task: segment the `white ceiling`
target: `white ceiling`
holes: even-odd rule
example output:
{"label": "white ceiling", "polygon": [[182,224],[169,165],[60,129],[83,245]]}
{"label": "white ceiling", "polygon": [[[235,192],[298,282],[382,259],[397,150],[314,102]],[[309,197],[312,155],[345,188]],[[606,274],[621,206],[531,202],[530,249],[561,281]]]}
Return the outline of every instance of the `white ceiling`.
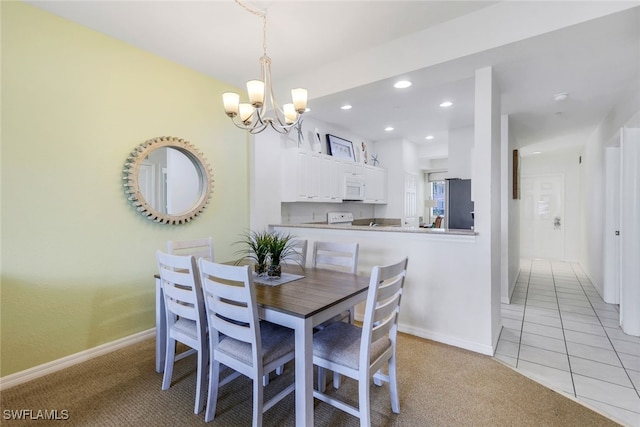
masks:
{"label": "white ceiling", "polygon": [[[637,2],[626,2],[619,12],[573,25],[507,43],[497,41],[501,29],[489,23],[479,33],[493,44],[491,48],[471,48],[478,44],[478,35],[465,27],[476,15],[481,22],[505,2],[461,1],[304,1],[247,1],[251,7],[268,11],[268,53],[272,60],[277,99],[284,99],[290,83],[310,89],[309,116],[344,127],[370,141],[403,138],[422,145],[446,143],[449,129],[471,126],[473,122],[474,92],[473,74],[478,67],[492,66],[502,93],[502,113],[510,115],[511,130],[519,146],[555,147],[583,142],[617,101],[640,91],[640,9]],[[262,54],[262,23],[260,18],[248,12],[231,0],[197,1],[27,1],[36,6],[239,87],[246,81],[259,76],[259,58]],[[392,88],[397,76],[410,79],[414,86],[403,91]],[[561,12],[573,7],[589,11],[586,2],[559,2]],[[569,99],[562,103],[553,102],[552,95],[568,91]],[[455,105],[446,111],[437,106],[443,99],[451,99]],[[515,6],[526,15],[530,2],[514,2]],[[420,41],[429,36],[431,48],[421,49]],[[344,102],[354,105],[348,112],[338,109]],[[428,134],[436,136],[432,143],[423,139]],[[394,132],[384,132],[384,126],[394,126]],[[557,17],[548,16],[549,28]]]}

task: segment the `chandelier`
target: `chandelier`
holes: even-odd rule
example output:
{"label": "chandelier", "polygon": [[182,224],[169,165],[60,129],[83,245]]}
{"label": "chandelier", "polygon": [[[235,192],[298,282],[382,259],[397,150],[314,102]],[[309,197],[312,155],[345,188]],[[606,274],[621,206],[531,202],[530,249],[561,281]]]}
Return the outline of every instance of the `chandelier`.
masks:
{"label": "chandelier", "polygon": [[266,13],[253,9],[243,4],[238,0],[234,1],[250,12],[262,18],[263,22],[263,55],[260,59],[262,80],[251,80],[246,83],[249,100],[249,103],[240,103],[240,98],[238,94],[233,92],[227,92],[223,94],[223,102],[226,115],[231,118],[232,122],[239,128],[247,130],[252,134],[257,134],[270,126],[279,133],[286,134],[289,130],[297,125],[306,109],[307,101],[307,89],[297,88],[292,90],[292,103],[284,104],[281,109],[274,99],[271,74],[271,60],[267,55],[267,44],[266,40],[267,26],[267,20]]}

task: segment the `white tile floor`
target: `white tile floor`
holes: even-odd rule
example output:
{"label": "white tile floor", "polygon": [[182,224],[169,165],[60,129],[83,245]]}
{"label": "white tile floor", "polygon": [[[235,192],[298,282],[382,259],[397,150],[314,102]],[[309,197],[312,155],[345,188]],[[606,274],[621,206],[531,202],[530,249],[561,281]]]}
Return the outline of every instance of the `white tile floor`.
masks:
{"label": "white tile floor", "polygon": [[640,427],[640,338],[624,334],[618,324],[618,306],[605,303],[579,265],[541,260],[523,260],[511,303],[502,305],[503,328],[499,340],[495,357],[525,375],[559,392],[567,395],[625,426]]}

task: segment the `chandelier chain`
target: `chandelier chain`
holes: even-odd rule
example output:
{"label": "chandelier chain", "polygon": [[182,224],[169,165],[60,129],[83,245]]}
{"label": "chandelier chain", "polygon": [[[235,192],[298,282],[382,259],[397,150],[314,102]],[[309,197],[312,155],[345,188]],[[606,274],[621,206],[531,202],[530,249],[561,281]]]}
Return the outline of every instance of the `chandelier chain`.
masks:
{"label": "chandelier chain", "polygon": [[239,0],[235,0],[236,3],[251,13],[262,18],[263,22],[263,51],[265,58],[267,55],[267,17],[266,12],[252,8],[245,4],[244,4]]}

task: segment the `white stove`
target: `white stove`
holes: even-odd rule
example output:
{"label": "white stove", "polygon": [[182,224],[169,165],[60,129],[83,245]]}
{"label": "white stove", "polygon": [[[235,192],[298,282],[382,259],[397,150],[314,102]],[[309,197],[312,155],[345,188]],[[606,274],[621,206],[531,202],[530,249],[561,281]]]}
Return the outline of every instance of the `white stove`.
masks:
{"label": "white stove", "polygon": [[331,225],[338,225],[351,226],[353,221],[353,213],[349,212],[328,212],[327,217],[327,223]]}

